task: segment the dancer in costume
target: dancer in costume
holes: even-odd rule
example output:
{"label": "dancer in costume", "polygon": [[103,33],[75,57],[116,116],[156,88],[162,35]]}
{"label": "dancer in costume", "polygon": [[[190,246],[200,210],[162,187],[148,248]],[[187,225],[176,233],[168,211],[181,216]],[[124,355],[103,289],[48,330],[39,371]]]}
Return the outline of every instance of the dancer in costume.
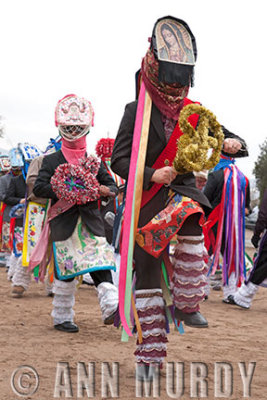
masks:
{"label": "dancer in costume", "polygon": [[22,155],[20,150],[16,147],[9,150],[9,158],[11,166],[11,171],[3,177],[1,182],[2,190],[2,198],[1,217],[3,211],[3,218],[1,221],[1,233],[2,231],[1,243],[2,249],[5,249],[9,254],[6,259],[6,265],[8,269],[8,273],[7,276],[10,281],[15,271],[18,259],[15,255],[13,251],[13,245],[11,237],[10,232],[13,233],[14,225],[14,220],[13,220],[10,228],[11,219],[9,214],[13,205],[8,205],[4,202],[11,179],[21,175],[24,164]]}
{"label": "dancer in costume", "polygon": [[[61,148],[61,137],[59,136],[55,139],[50,139],[49,143],[43,155],[36,156],[36,152],[32,150],[30,154],[29,150],[24,156],[27,158],[33,157],[29,167],[26,180],[27,190],[27,202],[25,216],[24,227],[22,261],[22,267],[29,267],[29,260],[41,233],[47,210],[48,200],[43,198],[37,198],[33,192],[33,188],[41,167],[43,158],[46,155],[51,154]],[[49,272],[45,282],[46,291],[48,296],[53,296],[52,290],[53,274],[50,270],[54,270],[51,264],[51,268],[47,268]],[[38,272],[39,267],[37,266],[34,270],[34,278],[38,281]],[[30,275],[30,270],[26,272]]]}
{"label": "dancer in costume", "polygon": [[[23,270],[21,266],[21,259],[23,243],[23,213],[25,201],[26,189],[26,185],[25,181],[26,177],[26,167],[24,163],[23,154],[19,148],[15,148],[10,151],[10,157],[12,165],[16,165],[16,172],[17,176],[12,177],[9,184],[4,201],[4,203],[12,207],[9,214],[11,218],[10,221],[10,245],[12,248],[12,252],[9,261],[9,276],[12,275],[12,297],[21,297],[24,291],[28,288],[29,282],[28,276],[24,276]],[[13,209],[15,212],[11,213]]]}
{"label": "dancer in costume", "polygon": [[[93,156],[87,157],[86,148],[86,137],[93,122],[93,110],[90,102],[75,95],[68,95],[58,102],[55,113],[55,122],[62,137],[62,149],[45,157],[34,187],[34,194],[39,197],[51,199],[51,207],[48,213],[48,217],[55,269],[53,309],[52,313],[55,329],[68,332],[78,332],[78,326],[73,323],[76,282],[75,277],[90,272],[97,290],[104,324],[112,324],[118,301],[117,289],[113,284],[110,270],[115,268],[114,258],[112,248],[106,241],[103,223],[98,207],[98,200],[100,196],[113,197],[117,194],[117,187],[102,164]],[[41,263],[39,270],[42,277],[43,271],[42,266],[46,265],[45,260],[41,258],[46,255],[45,242],[42,235],[30,260],[30,269]],[[43,232],[44,237],[47,238],[47,225],[45,225]],[[38,259],[39,250],[42,256]]]}
{"label": "dancer in costume", "polygon": [[[27,201],[25,215],[23,239],[22,264],[24,271],[29,277],[29,281],[31,281],[31,273],[28,269],[30,257],[36,245],[41,233],[44,221],[46,215],[47,205],[47,199],[37,198],[33,193],[33,188],[41,166],[44,155],[40,155],[32,160],[28,170],[26,181],[27,191]],[[46,281],[46,289],[47,295],[52,296],[52,282],[49,282],[49,276]],[[34,276],[36,281],[38,281],[38,266],[34,271]]]}
{"label": "dancer in costume", "polygon": [[[108,243],[112,244],[113,232],[113,225],[114,219],[117,209],[121,203],[119,201],[117,195],[114,199],[100,198],[100,208],[101,214],[103,218],[106,236]],[[103,163],[107,171],[114,181],[118,187],[124,184],[124,180],[119,176],[117,175],[111,170],[110,163],[112,152],[115,140],[111,138],[102,138],[97,142],[96,147],[96,153]]]}
{"label": "dancer in costume", "polygon": [[5,266],[10,254],[10,247],[8,246],[9,236],[9,225],[10,221],[9,212],[9,207],[3,201],[12,176],[10,160],[8,155],[0,155],[0,175],[1,173],[0,180],[0,215],[0,266]]}
{"label": "dancer in costume", "polygon": [[[36,244],[41,231],[46,209],[46,199],[36,198],[33,193],[33,187],[41,165],[43,156],[40,150],[36,145],[32,145],[28,143],[19,143],[18,148],[24,163],[24,177],[27,170],[26,179],[26,195],[27,199],[25,204],[26,210],[24,213],[25,217],[23,224],[23,239],[22,258],[16,264],[16,274],[12,281],[14,287],[13,292],[14,297],[22,297],[23,293],[28,290],[31,280],[31,274],[27,269],[31,253]],[[50,143],[48,147],[50,153],[53,148],[55,152],[54,144],[57,141],[53,141],[54,143]],[[46,288],[49,295],[51,294],[50,284],[46,281]],[[10,280],[14,272],[11,268],[8,275]],[[36,270],[36,280],[38,274]]]}
{"label": "dancer in costume", "polygon": [[[37,146],[26,143],[18,143],[18,154],[16,151],[14,156],[21,160],[22,167],[21,168],[21,175],[10,182],[9,188],[6,197],[9,204],[14,205],[16,220],[14,231],[14,246],[14,254],[17,260],[15,269],[13,274],[12,281],[13,288],[12,293],[13,297],[21,297],[28,288],[31,280],[31,277],[27,269],[23,267],[23,256],[22,258],[23,248],[27,244],[23,241],[24,229],[24,223],[23,218],[27,204],[26,205],[27,189],[26,180],[29,167],[32,160],[40,155],[41,153]],[[17,206],[16,203],[20,203]]]}
{"label": "dancer in costume", "polygon": [[[250,193],[249,182],[247,178],[235,164],[235,158],[222,155],[220,161],[209,175],[207,183],[205,186],[204,193],[210,201],[213,211],[206,208],[206,215],[208,216],[206,240],[207,248],[210,252],[211,256],[210,270],[213,275],[219,269],[219,258],[221,253],[223,261],[222,266],[223,302],[228,302],[228,296],[234,294],[245,278],[246,271],[245,260],[245,216],[249,214],[250,210]],[[247,152],[241,153],[240,156],[247,156]]]}
{"label": "dancer in costume", "polygon": [[[203,218],[203,211],[200,205],[210,206],[209,202],[202,192],[195,187],[195,179],[192,172],[178,173],[172,165],[176,154],[176,141],[182,133],[177,123],[181,110],[193,102],[186,97],[193,79],[194,64],[165,59],[160,61],[157,50],[164,45],[160,27],[165,23],[174,24],[185,35],[190,46],[191,60],[196,59],[197,53],[194,36],[185,22],[172,17],[164,17],[157,21],[154,28],[150,47],[143,59],[140,77],[142,82],[139,96],[139,102],[135,101],[126,106],[115,142],[111,162],[113,171],[128,181],[126,197],[125,216],[129,196],[143,188],[143,192],[137,234],[138,243],[134,250],[134,266],[136,275],[135,292],[135,304],[141,326],[142,336],[138,336],[137,347],[135,354],[137,362],[146,367],[155,363],[161,364],[166,354],[166,323],[162,285],[161,265],[168,257],[166,249],[170,240],[178,233],[172,277],[172,300],[175,307],[175,316],[177,320],[183,320],[188,325],[195,327],[205,327],[209,324],[199,311],[199,305],[205,295],[203,288],[205,284],[204,243],[200,222]],[[245,145],[237,136],[224,129],[226,139],[223,144],[226,152],[230,154],[238,152]],[[132,160],[137,159],[137,165],[144,156],[144,167],[142,175],[138,177],[134,187],[130,185],[132,177],[131,170]],[[144,107],[141,136],[138,157],[133,142],[139,129],[138,111]],[[147,150],[143,150],[142,136],[148,129]],[[150,102],[152,98],[151,118],[147,117],[147,108]],[[192,115],[191,124],[195,127],[198,121],[197,116]],[[120,313],[122,321],[128,332],[122,307]],[[166,222],[161,231],[158,223],[159,219]],[[120,288],[122,287],[123,267],[121,262]],[[168,225],[173,217],[173,226]],[[143,97],[145,106],[140,101]],[[201,166],[200,170],[208,167]]]}
{"label": "dancer in costume", "polygon": [[[117,211],[121,205],[122,201],[122,188],[124,188],[124,180],[119,176],[112,171],[110,165],[112,152],[115,140],[111,138],[102,138],[97,142],[95,150],[98,157],[100,158],[108,173],[112,178],[116,184],[118,188],[118,195],[114,198],[101,198],[99,201],[99,206],[102,218],[104,223],[105,233],[106,238],[109,244],[112,244],[114,247],[113,238],[113,229],[115,217]],[[115,251],[116,271],[112,271],[112,277],[114,283],[118,288],[120,259],[119,255]],[[83,282],[92,285],[93,283],[92,279],[89,273],[83,276]]]}
{"label": "dancer in costume", "polygon": [[261,202],[258,216],[253,235],[251,239],[252,244],[255,248],[259,248],[257,256],[254,261],[254,265],[252,270],[247,281],[242,283],[241,287],[232,295],[229,295],[228,300],[230,304],[234,304],[246,309],[250,308],[254,297],[258,290],[259,286],[263,286],[267,287],[267,188],[264,192],[263,198]]}

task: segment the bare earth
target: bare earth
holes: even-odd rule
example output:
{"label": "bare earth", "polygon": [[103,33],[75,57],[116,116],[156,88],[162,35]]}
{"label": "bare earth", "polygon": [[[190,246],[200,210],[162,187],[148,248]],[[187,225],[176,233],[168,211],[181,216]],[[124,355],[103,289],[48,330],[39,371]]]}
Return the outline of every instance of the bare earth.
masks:
{"label": "bare earth", "polygon": [[[45,400],[56,398],[89,398],[84,390],[84,397],[77,392],[78,366],[84,362],[88,372],[88,363],[95,368],[95,393],[90,395],[97,399],[112,398],[110,391],[107,398],[101,390],[101,369],[104,363],[119,363],[119,399],[135,399],[137,395],[135,389],[135,369],[133,352],[135,347],[135,338],[130,338],[128,343],[122,343],[120,331],[112,326],[103,326],[95,288],[83,284],[76,294],[75,319],[80,329],[80,333],[70,334],[55,331],[52,326],[51,311],[51,298],[46,296],[43,285],[33,282],[25,296],[20,299],[15,299],[10,296],[11,286],[6,277],[5,268],[0,268],[1,285],[0,294],[1,303],[0,368],[0,400],[34,399]],[[267,399],[267,363],[266,358],[267,314],[266,310],[267,290],[260,288],[249,311],[222,303],[222,292],[212,290],[208,300],[201,305],[201,310],[209,322],[209,329],[197,329],[185,327],[185,334],[181,335],[172,329],[169,337],[167,362],[182,363],[185,370],[183,395],[177,398],[188,399],[193,398],[192,388],[194,383],[190,380],[190,369],[197,363],[207,366],[207,379],[208,395],[205,391],[202,398],[214,399],[214,373],[215,363],[224,362],[231,364],[233,375],[232,385],[233,391],[229,399],[243,399],[243,386],[238,363],[243,362],[248,369],[249,362],[257,362],[251,384],[251,399]],[[26,395],[34,388],[35,378],[26,376],[20,381],[24,388],[23,397],[14,391],[21,391],[17,380],[22,368],[15,375],[13,389],[11,382],[12,375],[17,368],[26,365],[34,368],[38,375],[38,388],[34,394]],[[166,368],[164,366],[160,383],[160,399],[176,398],[166,387]],[[68,376],[63,376],[62,384],[65,389],[60,392],[55,391],[55,382],[62,365],[69,365]],[[248,248],[249,254],[253,255],[253,249]],[[251,232],[247,231],[247,240],[251,236]]]}

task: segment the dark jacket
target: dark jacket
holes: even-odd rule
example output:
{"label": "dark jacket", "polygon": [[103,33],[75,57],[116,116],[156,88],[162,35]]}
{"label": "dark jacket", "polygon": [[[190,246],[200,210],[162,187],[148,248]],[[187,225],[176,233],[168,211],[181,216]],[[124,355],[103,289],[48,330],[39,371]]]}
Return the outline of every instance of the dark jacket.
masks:
{"label": "dark jacket", "polygon": [[[220,205],[224,184],[224,173],[223,169],[219,169],[219,170],[209,173],[207,182],[204,188],[204,193],[210,201],[213,210],[219,203]],[[250,210],[250,185],[248,181],[248,185],[246,189],[246,193],[245,206],[247,208]],[[210,209],[205,209],[207,215],[209,215],[212,210]]]}
{"label": "dark jacket", "polygon": [[[52,241],[60,241],[65,240],[71,236],[76,226],[79,216],[81,216],[82,221],[90,230],[95,236],[105,236],[103,221],[100,214],[97,201],[93,201],[83,205],[75,205],[65,212],[59,215],[50,222],[51,236]],[[60,149],[59,151],[44,157],[40,171],[34,185],[33,192],[38,197],[48,198],[52,199],[52,205],[55,204],[58,199],[52,188],[50,181],[57,167],[61,164],[68,163]],[[108,186],[111,190],[117,194],[117,187],[113,180],[106,170],[102,163],[97,175],[97,178],[100,184]]]}
{"label": "dark jacket", "polygon": [[[137,105],[137,100],[126,106],[124,115],[121,122],[114,146],[111,161],[111,167],[114,172],[123,178],[127,180],[130,162],[131,151]],[[152,166],[167,144],[161,114],[157,108],[153,103],[152,108],[146,158],[145,165],[143,190],[149,190],[152,185],[150,181],[155,170]],[[205,206],[210,207],[209,201],[206,197],[195,185],[195,178],[192,172],[177,176],[170,186],[174,191],[182,195],[187,196]],[[163,186],[156,196],[142,208],[140,216],[139,226],[143,226],[165,206],[165,202],[168,196],[168,190],[170,189]],[[226,130],[225,131],[225,137],[240,139],[239,137]],[[245,143],[243,147],[245,150]]]}
{"label": "dark jacket", "polygon": [[[14,177],[11,178],[4,200],[4,201],[7,205],[12,206],[19,204],[21,199],[24,199],[26,194],[26,185],[25,180],[22,174],[21,175]],[[21,218],[16,218],[16,226],[23,226],[23,217],[19,217]]]}
{"label": "dark jacket", "polygon": [[260,205],[258,216],[255,227],[254,232],[255,235],[260,236],[262,232],[266,229],[267,229],[267,188],[264,192],[263,198]]}
{"label": "dark jacket", "polygon": [[23,175],[18,175],[20,176],[13,177],[11,178],[4,200],[5,203],[12,206],[16,205],[21,202],[20,201],[20,200],[25,198],[26,190],[26,184]]}
{"label": "dark jacket", "polygon": [[[4,203],[4,202],[6,195],[7,190],[9,186],[9,184],[13,176],[11,172],[10,172],[5,175],[1,177],[0,178],[0,201]],[[6,205],[3,216],[3,221],[5,222],[9,222],[10,220],[9,212],[10,212],[12,206],[10,205]]]}

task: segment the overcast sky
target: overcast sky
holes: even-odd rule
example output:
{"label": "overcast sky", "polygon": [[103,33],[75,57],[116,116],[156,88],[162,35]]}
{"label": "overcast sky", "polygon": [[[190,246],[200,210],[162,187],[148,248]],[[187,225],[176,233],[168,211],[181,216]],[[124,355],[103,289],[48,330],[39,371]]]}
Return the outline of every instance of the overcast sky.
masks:
{"label": "overcast sky", "polygon": [[266,47],[267,29],[265,0],[169,0],[165,1],[151,0],[101,0],[45,0],[1,0],[1,21],[0,26],[1,48],[0,79],[0,114],[4,119],[6,139],[0,145],[15,145],[22,140],[37,144],[43,150],[51,137],[56,137],[57,131],[54,125],[54,111],[57,101],[69,92],[88,98],[95,109],[95,125],[88,137],[88,150],[94,151],[96,141],[105,136],[115,137],[126,103],[134,100],[135,92],[134,74],[139,67],[148,47],[148,40],[156,20],[164,15],[171,15],[186,20],[197,40],[198,56],[195,72],[195,87],[190,89],[189,98],[200,102],[216,115],[220,123],[246,140],[250,151],[250,157],[237,164],[251,178],[254,163],[259,153],[259,146],[267,137],[265,120],[267,84],[266,69]]}

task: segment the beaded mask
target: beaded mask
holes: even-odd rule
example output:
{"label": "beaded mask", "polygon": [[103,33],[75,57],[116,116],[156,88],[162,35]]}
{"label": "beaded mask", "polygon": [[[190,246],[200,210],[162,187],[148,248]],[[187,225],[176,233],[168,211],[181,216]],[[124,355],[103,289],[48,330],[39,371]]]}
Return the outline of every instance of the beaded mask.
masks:
{"label": "beaded mask", "polygon": [[91,103],[87,100],[83,98],[79,98],[78,96],[72,94],[66,96],[58,102],[55,112],[55,124],[59,127],[59,131],[62,137],[69,141],[73,141],[78,139],[82,137],[88,133],[92,125],[93,127],[94,112]]}

